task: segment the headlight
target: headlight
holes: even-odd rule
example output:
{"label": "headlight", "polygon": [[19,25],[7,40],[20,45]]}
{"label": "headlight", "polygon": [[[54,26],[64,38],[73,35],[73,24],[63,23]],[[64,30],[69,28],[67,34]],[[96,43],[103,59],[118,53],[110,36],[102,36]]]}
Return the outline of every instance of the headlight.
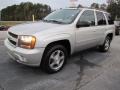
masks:
{"label": "headlight", "polygon": [[25,35],[23,36],[19,36],[18,43],[18,47],[29,49],[33,49],[35,46],[36,41],[36,37],[32,36],[29,36]]}

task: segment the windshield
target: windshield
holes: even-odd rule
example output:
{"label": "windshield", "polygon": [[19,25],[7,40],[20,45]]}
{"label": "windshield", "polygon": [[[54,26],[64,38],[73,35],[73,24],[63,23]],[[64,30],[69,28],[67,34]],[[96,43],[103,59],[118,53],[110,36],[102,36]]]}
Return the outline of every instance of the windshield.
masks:
{"label": "windshield", "polygon": [[69,24],[73,22],[79,13],[81,11],[78,9],[64,9],[62,10],[58,10],[52,13],[45,17],[43,21],[50,22],[58,23],[65,24]]}

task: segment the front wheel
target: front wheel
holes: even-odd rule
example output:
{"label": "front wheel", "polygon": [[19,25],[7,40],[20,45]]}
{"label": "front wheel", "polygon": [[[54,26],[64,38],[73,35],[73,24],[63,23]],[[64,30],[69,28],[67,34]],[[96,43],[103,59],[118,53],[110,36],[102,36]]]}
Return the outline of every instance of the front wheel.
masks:
{"label": "front wheel", "polygon": [[53,45],[55,46],[48,47],[44,54],[41,65],[42,69],[43,70],[48,73],[55,73],[61,70],[62,69],[66,62],[67,56],[67,51],[65,47],[61,45]]}
{"label": "front wheel", "polygon": [[111,40],[109,36],[107,36],[103,45],[101,46],[99,46],[99,50],[103,52],[107,52],[109,50],[110,46]]}

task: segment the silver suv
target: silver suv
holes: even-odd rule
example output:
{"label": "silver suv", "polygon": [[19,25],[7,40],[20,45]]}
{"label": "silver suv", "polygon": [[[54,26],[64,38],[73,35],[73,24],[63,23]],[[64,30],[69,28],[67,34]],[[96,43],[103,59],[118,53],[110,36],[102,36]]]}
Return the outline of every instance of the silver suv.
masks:
{"label": "silver suv", "polygon": [[7,48],[8,55],[14,60],[18,62],[26,65],[35,66],[41,66],[42,70],[43,70],[49,73],[53,73],[57,72],[63,68],[63,67],[66,63],[67,57],[72,54],[81,50],[87,49],[93,47],[99,47],[100,51],[105,52],[109,50],[110,44],[114,36],[115,31],[115,27],[112,20],[111,19],[109,13],[97,10],[92,9],[80,8],[69,8],[67,9],[63,9],[53,12],[46,17],[41,21],[32,23],[23,24],[12,27],[8,30],[8,36],[4,43]]}

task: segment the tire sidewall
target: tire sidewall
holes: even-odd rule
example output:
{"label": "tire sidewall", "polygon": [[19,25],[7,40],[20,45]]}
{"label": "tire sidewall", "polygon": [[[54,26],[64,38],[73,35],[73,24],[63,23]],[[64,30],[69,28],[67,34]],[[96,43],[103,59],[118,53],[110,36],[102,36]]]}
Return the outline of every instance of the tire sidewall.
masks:
{"label": "tire sidewall", "polygon": [[116,31],[116,35],[120,35],[120,29],[119,29],[117,30]]}
{"label": "tire sidewall", "polygon": [[120,35],[120,28],[118,31],[118,35]]}
{"label": "tire sidewall", "polygon": [[[105,40],[104,44],[103,48],[104,46],[104,51],[107,52],[109,50],[111,41],[109,36],[107,36]],[[107,40],[109,40],[109,45],[108,49],[105,49],[105,45]]]}
{"label": "tire sidewall", "polygon": [[[108,35],[105,39],[104,44],[99,46],[99,51],[102,52],[107,52],[109,50],[111,42],[111,40],[109,36]],[[109,38],[109,47],[106,51],[105,46],[106,42]]]}
{"label": "tire sidewall", "polygon": [[[47,50],[45,51],[43,59],[44,61],[42,63],[42,67],[45,67],[43,68],[45,72],[50,73],[55,73],[59,71],[63,68],[66,63],[68,55],[67,51],[65,47],[61,45],[55,45],[53,46]],[[63,51],[63,52],[65,56],[64,62],[62,66],[61,65],[60,69],[56,70],[52,69],[49,64],[49,60],[51,59],[49,59],[51,55],[54,51],[57,51],[55,50],[59,50]]]}

